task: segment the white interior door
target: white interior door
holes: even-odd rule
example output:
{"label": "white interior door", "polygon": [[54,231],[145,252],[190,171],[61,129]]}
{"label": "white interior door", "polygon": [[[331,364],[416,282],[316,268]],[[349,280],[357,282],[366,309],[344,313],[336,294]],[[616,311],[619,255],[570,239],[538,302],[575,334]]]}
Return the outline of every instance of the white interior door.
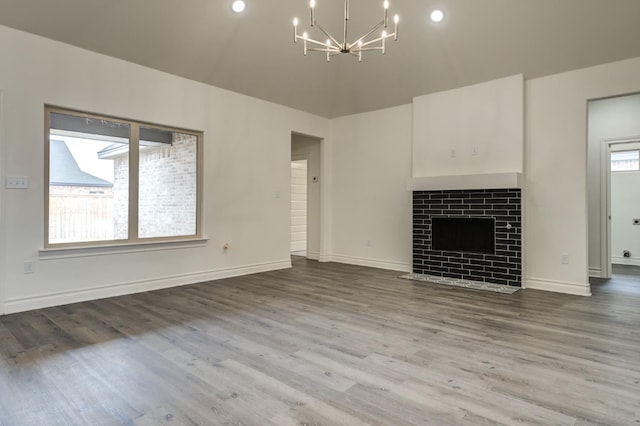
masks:
{"label": "white interior door", "polygon": [[291,253],[295,255],[307,256],[307,178],[308,162],[305,158],[304,160],[296,160],[291,162]]}

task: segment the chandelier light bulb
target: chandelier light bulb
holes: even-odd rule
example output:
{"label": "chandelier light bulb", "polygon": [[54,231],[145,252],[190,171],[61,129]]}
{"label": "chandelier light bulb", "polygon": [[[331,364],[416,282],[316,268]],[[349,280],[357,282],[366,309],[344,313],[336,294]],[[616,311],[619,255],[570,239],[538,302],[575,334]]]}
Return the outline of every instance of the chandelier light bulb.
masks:
{"label": "chandelier light bulb", "polygon": [[329,39],[326,40],[326,45],[330,47],[331,45],[331,40]]}
{"label": "chandelier light bulb", "polygon": [[315,0],[310,0],[309,4],[310,8],[310,25],[312,28],[315,24],[314,14]]}
{"label": "chandelier light bulb", "polygon": [[298,19],[296,16],[293,20],[293,23],[294,27],[297,27],[299,23]]}
{"label": "chandelier light bulb", "polygon": [[439,9],[436,9],[432,11],[430,15],[430,20],[434,23],[439,23],[443,21],[444,17],[444,13],[443,11]]}
{"label": "chandelier light bulb", "polygon": [[398,30],[399,16],[400,15],[396,14],[394,16],[394,37],[394,41],[397,41],[398,37]]}
{"label": "chandelier light bulb", "polygon": [[388,22],[388,14],[389,2],[388,0],[384,0],[383,4],[384,14],[383,21],[383,25],[386,29]]}
{"label": "chandelier light bulb", "polygon": [[244,11],[246,7],[246,4],[244,0],[235,0],[232,4],[232,10],[236,13],[240,13]]}

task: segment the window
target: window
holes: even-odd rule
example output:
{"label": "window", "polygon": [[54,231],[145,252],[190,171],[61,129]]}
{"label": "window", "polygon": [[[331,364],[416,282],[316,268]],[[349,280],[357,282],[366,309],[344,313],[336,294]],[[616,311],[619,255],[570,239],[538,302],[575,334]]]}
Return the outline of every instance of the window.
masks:
{"label": "window", "polygon": [[46,154],[47,174],[45,212],[46,217],[45,247],[68,247],[175,240],[200,237],[202,132],[198,132],[140,123],[134,121],[94,115],[46,106],[45,113],[47,133]]}
{"label": "window", "polygon": [[632,150],[630,151],[617,151],[611,152],[611,172],[624,171],[640,171],[640,150]]}

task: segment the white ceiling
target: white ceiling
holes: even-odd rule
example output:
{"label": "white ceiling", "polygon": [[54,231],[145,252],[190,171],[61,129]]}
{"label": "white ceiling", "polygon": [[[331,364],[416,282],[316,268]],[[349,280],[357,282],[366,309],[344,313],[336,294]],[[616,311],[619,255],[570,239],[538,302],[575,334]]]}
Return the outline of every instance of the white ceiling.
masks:
{"label": "white ceiling", "polygon": [[[301,43],[292,44],[292,18],[297,15],[301,21],[300,32],[308,26],[308,2],[304,0],[249,0],[246,12],[238,16],[231,11],[229,0],[0,0],[0,24],[26,31],[185,77],[327,117],[334,117],[409,103],[416,96],[520,73],[532,78],[627,58],[640,56],[640,0],[391,0],[390,14],[398,13],[401,18],[398,42],[388,42],[386,55],[370,52],[361,63],[351,55],[340,55],[327,62],[323,54],[315,53],[303,57]],[[382,1],[351,0],[350,34],[359,35],[382,18]],[[317,0],[316,20],[341,40],[343,0]],[[436,6],[446,12],[445,22],[437,25],[428,22],[428,14]]]}

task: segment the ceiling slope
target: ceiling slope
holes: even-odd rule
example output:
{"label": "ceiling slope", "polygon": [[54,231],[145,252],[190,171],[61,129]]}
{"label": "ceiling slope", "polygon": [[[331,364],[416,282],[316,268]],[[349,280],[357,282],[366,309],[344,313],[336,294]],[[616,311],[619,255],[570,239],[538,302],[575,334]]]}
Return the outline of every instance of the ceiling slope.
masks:
{"label": "ceiling slope", "polygon": [[[391,12],[401,16],[399,41],[388,43],[387,54],[369,53],[360,64],[354,56],[340,55],[327,62],[322,54],[311,53],[304,57],[301,45],[292,43],[292,18],[297,15],[301,21],[300,32],[307,27],[308,8],[305,0],[251,0],[245,13],[237,15],[230,11],[230,0],[0,0],[0,24],[32,33],[184,77],[330,118],[408,103],[416,96],[520,73],[532,78],[628,58],[640,56],[640,0],[391,0]],[[382,18],[381,1],[351,0],[350,34],[359,35]],[[333,34],[342,35],[342,0],[317,0],[316,19]],[[427,22],[428,11],[437,6],[446,11],[445,21],[438,25]]]}

